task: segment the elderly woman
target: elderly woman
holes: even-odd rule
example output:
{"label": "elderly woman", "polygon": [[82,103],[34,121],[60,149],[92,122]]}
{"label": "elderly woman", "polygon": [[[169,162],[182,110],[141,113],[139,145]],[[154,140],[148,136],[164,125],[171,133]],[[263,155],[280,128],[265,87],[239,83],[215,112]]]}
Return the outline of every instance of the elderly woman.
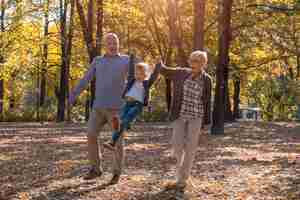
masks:
{"label": "elderly woman", "polygon": [[171,105],[170,119],[174,121],[173,128],[172,146],[173,144],[172,155],[177,159],[177,169],[176,182],[167,183],[167,189],[176,189],[183,192],[187,184],[187,181],[190,175],[194,158],[196,153],[199,139],[203,125],[210,123],[210,117],[211,83],[211,77],[203,70],[206,68],[208,60],[206,52],[200,51],[195,51],[190,56],[189,60],[190,68],[171,68],[167,67],[162,64],[161,73],[165,78],[170,79],[173,83],[173,97]]}

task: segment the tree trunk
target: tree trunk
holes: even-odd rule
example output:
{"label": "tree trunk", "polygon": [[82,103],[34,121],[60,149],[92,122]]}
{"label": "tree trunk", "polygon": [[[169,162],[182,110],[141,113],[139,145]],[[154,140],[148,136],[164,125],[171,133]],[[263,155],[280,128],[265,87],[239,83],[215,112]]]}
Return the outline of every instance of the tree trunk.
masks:
{"label": "tree trunk", "polygon": [[232,122],[233,120],[233,114],[231,109],[231,105],[229,93],[228,87],[226,83],[225,84],[225,103],[224,101],[225,106],[224,121],[225,122]]}
{"label": "tree trunk", "polygon": [[64,121],[65,113],[65,106],[66,86],[66,60],[66,20],[67,4],[66,0],[60,0],[60,25],[61,53],[61,62],[60,81],[60,85],[59,94],[58,105],[57,118],[57,122],[61,122]]}
{"label": "tree trunk", "polygon": [[39,122],[40,120],[40,102],[39,104],[40,98],[40,90],[39,92],[40,84],[40,64],[38,64],[36,71],[36,121]]}
{"label": "tree trunk", "polygon": [[[92,61],[95,55],[95,48],[93,38],[93,34],[89,28],[91,28],[88,24],[84,13],[84,9],[82,5],[80,0],[76,0],[76,4],[77,10],[79,16],[80,22],[82,29],[84,38],[87,48],[90,62]],[[93,20],[92,15],[89,13],[93,11],[92,9],[91,11],[92,6],[89,5],[88,14],[88,20]],[[93,2],[92,0],[89,0],[89,4]]]}
{"label": "tree trunk", "polygon": [[[97,20],[96,39],[96,46],[94,50],[93,49],[93,53],[92,57],[99,56],[101,55],[101,44],[103,33],[102,34],[103,26],[103,0],[97,0]],[[94,78],[91,82],[91,87],[90,85],[91,90],[91,92],[90,90],[91,96],[90,106],[92,109],[95,98],[96,85],[96,81]],[[91,8],[90,12],[93,13],[93,11]],[[93,18],[91,18],[91,20],[92,22]],[[92,29],[89,30],[92,31]],[[92,62],[92,60],[89,61]],[[90,21],[89,23],[91,23]],[[88,114],[87,116],[89,116]]]}
{"label": "tree trunk", "polygon": [[219,3],[219,51],[217,69],[217,73],[215,97],[213,115],[213,121],[211,133],[214,134],[224,134],[225,104],[225,92],[226,82],[225,84],[226,73],[228,73],[229,55],[230,42],[231,38],[231,33],[230,28],[231,20],[232,0],[224,0]]}
{"label": "tree trunk", "polygon": [[166,88],[165,92],[166,96],[166,100],[168,112],[170,112],[171,106],[172,97],[171,92],[171,80],[167,79],[165,79]]}
{"label": "tree trunk", "polygon": [[9,98],[9,111],[12,111],[12,113],[15,107],[15,99],[14,94],[14,90],[15,89],[11,90],[11,94]]}
{"label": "tree trunk", "polygon": [[45,103],[46,93],[46,76],[47,70],[43,67],[46,65],[44,65],[45,63],[42,64],[41,76],[40,91],[40,97],[39,95],[40,100],[39,101],[40,105],[38,106],[43,107],[44,103]]}
{"label": "tree trunk", "polygon": [[91,103],[90,105],[90,98],[88,98],[90,97],[86,98],[85,107],[85,120],[87,121],[89,119],[90,107]]}
{"label": "tree trunk", "polygon": [[[232,122],[234,120],[233,117],[233,113],[231,109],[230,95],[229,90],[228,81],[229,83],[228,76],[229,75],[225,75],[224,77],[225,87],[225,103],[224,101],[225,107],[225,122]],[[228,68],[227,69],[228,71]]]}
{"label": "tree trunk", "polygon": [[[187,58],[184,50],[182,36],[181,38],[180,26],[180,22],[178,10],[178,4],[177,0],[168,0],[168,19],[169,33],[171,40],[171,46],[175,48],[176,50],[176,63],[180,66],[182,67],[187,66]],[[172,83],[171,81],[166,79],[166,99],[167,103],[168,111],[170,111],[172,98],[172,91],[171,93],[172,87]],[[170,58],[172,54],[172,50],[168,56],[167,54],[167,64],[170,63]]]}
{"label": "tree trunk", "polygon": [[[159,28],[158,23],[155,17],[155,10],[154,6],[153,1],[145,1],[146,4],[143,6],[148,7],[149,7],[150,12],[149,10],[147,17],[146,24],[149,28],[149,30],[152,36],[160,56],[166,63],[166,65],[172,64],[171,63],[172,56],[173,54],[173,50],[174,48],[172,44],[168,41],[168,37],[171,33],[166,34],[162,33],[161,32]],[[171,90],[171,81],[166,79],[165,78],[166,87],[165,91],[166,101],[168,111],[170,111],[171,101],[172,101]],[[152,21],[153,25],[148,22]],[[153,27],[153,29],[150,28]]]}
{"label": "tree trunk", "polygon": [[[71,0],[71,5],[70,16],[69,32],[67,38],[67,53],[66,51],[67,61],[66,78],[67,82],[66,89],[66,99],[69,99],[70,87],[69,81],[70,75],[70,67],[71,59],[72,47],[73,43],[72,43],[74,28],[74,16],[75,4],[74,0]],[[67,105],[67,121],[71,121],[71,109],[68,103]]]}
{"label": "tree trunk", "polygon": [[3,120],[4,115],[3,117],[4,109],[3,110],[4,106],[3,105],[4,101],[3,103],[4,97],[4,82],[2,78],[0,81],[0,121],[4,121]]}
{"label": "tree trunk", "polygon": [[168,22],[170,37],[174,47],[176,47],[177,51],[177,57],[176,55],[177,60],[177,64],[181,66],[186,66],[187,64],[187,58],[184,50],[182,37],[181,36],[180,27],[180,23],[178,10],[178,4],[177,0],[168,0]]}
{"label": "tree trunk", "polygon": [[204,48],[204,30],[205,18],[205,14],[206,0],[195,0],[193,1],[194,5],[194,50],[203,50]]}
{"label": "tree trunk", "polygon": [[14,92],[15,94],[15,90],[12,85],[10,92],[11,92],[11,93],[8,100],[9,104],[9,112],[14,112],[16,102],[15,100],[15,96]]}
{"label": "tree trunk", "polygon": [[295,76],[294,75],[293,66],[289,64],[289,58],[284,58],[283,60],[286,68],[288,69],[288,76],[292,79],[290,80],[294,80]]}
{"label": "tree trunk", "polygon": [[234,106],[233,117],[234,119],[238,119],[239,117],[239,112],[240,96],[240,78],[238,77],[237,76],[234,80]]}
{"label": "tree trunk", "polygon": [[297,78],[300,78],[300,49],[297,51],[299,52],[297,56]]}
{"label": "tree trunk", "polygon": [[[166,96],[166,100],[168,112],[170,112],[172,99],[172,81],[168,79],[165,79],[166,86],[166,90],[165,92]],[[171,59],[173,51],[171,47],[170,50],[167,52],[166,57],[166,65],[169,66],[171,62]]]}
{"label": "tree trunk", "polygon": [[[95,56],[97,56],[101,55],[101,49],[102,47],[101,42],[103,34],[103,0],[97,0],[96,3],[97,3],[96,8],[97,17],[96,28],[97,26],[96,32],[96,36],[95,40],[93,37],[94,31],[93,25],[94,15],[93,16],[94,10],[94,2],[93,0],[89,0],[88,5],[87,21],[85,16],[83,7],[79,0],[76,0],[77,11],[79,16],[80,21],[84,37],[88,52],[90,64],[92,62]],[[90,98],[92,99],[87,99],[86,105],[89,104],[92,108],[95,97],[95,90],[96,86],[95,83],[95,79],[91,81],[90,90]],[[87,121],[89,115],[90,109],[86,109],[86,119]]]}
{"label": "tree trunk", "polygon": [[[0,77],[0,121],[3,121],[4,109],[4,81],[2,77]],[[0,18],[1,22],[0,23],[1,28],[1,32],[2,34],[5,30],[4,23],[5,9],[4,4],[4,0],[1,0],[1,11]],[[0,55],[0,65],[4,64],[4,55],[1,54],[3,53],[1,50]]]}
{"label": "tree trunk", "polygon": [[[58,108],[57,117],[57,121],[60,122],[65,120],[66,98],[68,97],[69,85],[69,69],[71,57],[72,40],[73,36],[73,26],[74,4],[74,0],[71,1],[71,10],[69,23],[68,27],[66,24],[67,20],[67,16],[68,5],[67,1],[62,2],[64,1],[60,0],[61,14],[61,43],[62,61],[61,65],[60,82],[59,97]],[[70,117],[69,114],[69,110],[68,113],[68,118]],[[69,30],[67,29],[69,26]]]}
{"label": "tree trunk", "polygon": [[48,38],[49,30],[48,32],[49,26],[49,0],[47,0],[44,12],[44,21],[45,19],[44,26],[44,38],[42,63],[41,75],[40,94],[40,102],[39,100],[40,106],[44,106],[46,95],[46,80],[47,72],[48,54]]}
{"label": "tree trunk", "polygon": [[14,83],[16,79],[16,71],[15,71],[13,72],[12,73],[10,79],[8,82],[8,91],[10,91],[9,98],[8,96],[9,108],[9,112],[14,112],[16,102],[15,95],[15,85]]}
{"label": "tree trunk", "polygon": [[102,45],[101,43],[103,35],[103,4],[103,0],[97,0],[97,6],[96,10],[97,14],[97,22],[96,27],[97,25],[96,34],[96,56],[100,56],[101,55],[101,51]]}

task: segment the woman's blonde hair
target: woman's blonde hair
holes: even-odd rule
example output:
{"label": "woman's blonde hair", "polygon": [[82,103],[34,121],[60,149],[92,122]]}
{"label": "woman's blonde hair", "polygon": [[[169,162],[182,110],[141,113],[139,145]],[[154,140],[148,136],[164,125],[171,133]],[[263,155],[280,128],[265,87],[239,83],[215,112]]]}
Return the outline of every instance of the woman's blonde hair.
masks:
{"label": "woman's blonde hair", "polygon": [[192,52],[189,59],[190,61],[195,60],[202,63],[203,65],[207,65],[208,62],[207,53],[204,51],[197,50],[197,51]]}

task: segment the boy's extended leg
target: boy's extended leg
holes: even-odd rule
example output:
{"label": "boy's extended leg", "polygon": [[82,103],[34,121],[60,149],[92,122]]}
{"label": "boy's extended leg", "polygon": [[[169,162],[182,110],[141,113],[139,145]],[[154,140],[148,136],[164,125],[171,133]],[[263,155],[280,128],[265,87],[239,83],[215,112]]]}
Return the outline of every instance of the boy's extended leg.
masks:
{"label": "boy's extended leg", "polygon": [[121,119],[120,130],[114,132],[112,136],[112,143],[106,143],[104,146],[109,149],[114,151],[114,147],[117,142],[122,135],[122,134],[129,126],[132,121],[142,112],[143,106],[139,104],[131,106],[125,110],[128,112],[122,114]]}
{"label": "boy's extended leg", "polygon": [[139,104],[132,106],[128,109],[127,113],[123,116],[121,116],[121,121],[120,128],[119,132],[116,132],[114,138],[114,144],[118,140],[124,131],[125,130],[127,130],[131,122],[135,120],[138,115],[142,112],[143,106]]}
{"label": "boy's extended leg", "polygon": [[120,112],[119,121],[119,125],[117,129],[115,129],[112,135],[112,142],[115,143],[114,141],[117,141],[120,136],[119,137],[119,132],[120,132],[124,131],[120,129],[122,129],[121,124],[122,119],[125,118],[125,117],[130,110],[132,106],[133,105],[131,105],[127,103],[122,107],[122,108]]}

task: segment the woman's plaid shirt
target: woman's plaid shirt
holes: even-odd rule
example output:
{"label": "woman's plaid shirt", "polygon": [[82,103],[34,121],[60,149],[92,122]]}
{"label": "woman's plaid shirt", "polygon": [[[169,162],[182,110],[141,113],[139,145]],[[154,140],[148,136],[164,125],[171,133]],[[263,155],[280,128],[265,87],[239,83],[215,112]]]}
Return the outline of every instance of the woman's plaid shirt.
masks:
{"label": "woman's plaid shirt", "polygon": [[182,118],[188,120],[195,119],[199,118],[202,119],[204,114],[204,107],[202,98],[203,94],[204,83],[203,78],[203,73],[201,73],[196,79],[192,79],[192,75],[191,75],[185,80],[183,88],[183,96],[180,113],[180,118]]}

